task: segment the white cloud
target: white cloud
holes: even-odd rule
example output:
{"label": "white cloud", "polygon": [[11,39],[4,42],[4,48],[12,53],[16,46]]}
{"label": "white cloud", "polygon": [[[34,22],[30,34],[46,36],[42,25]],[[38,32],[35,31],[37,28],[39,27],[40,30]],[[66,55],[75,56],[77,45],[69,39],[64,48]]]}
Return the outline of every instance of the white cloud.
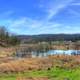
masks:
{"label": "white cloud", "polygon": [[56,5],[52,4],[50,5],[47,10],[48,14],[48,20],[52,18],[57,14],[63,9],[70,5],[71,2],[73,2],[73,0],[63,0],[65,1],[61,0],[57,0],[57,3],[54,4]]}
{"label": "white cloud", "polygon": [[[2,21],[4,22],[8,25],[9,29],[14,32],[22,34],[19,32],[23,31],[21,32],[27,34],[27,33],[32,34],[34,33],[35,34],[48,33],[67,32],[67,29],[70,29],[71,26],[67,25],[65,26],[64,24],[58,23],[54,21],[50,22],[50,18],[51,19],[62,10],[69,6],[72,1],[73,3],[73,0],[63,0],[65,1],[61,0],[56,0],[55,5],[53,5],[53,1],[51,4],[47,4],[45,7],[42,3],[40,6],[40,8],[46,7],[44,8],[47,14],[47,16],[42,18],[41,20],[36,20],[26,17],[22,17],[14,19],[14,20],[10,18],[6,20],[6,19]],[[4,17],[9,16],[13,14],[13,12],[9,11],[10,12],[6,12],[0,16]],[[79,15],[79,13],[73,10],[70,10],[72,14],[77,15]]]}
{"label": "white cloud", "polygon": [[[22,34],[19,32],[23,31],[21,32],[27,34],[27,33],[31,34],[32,31],[32,34],[40,34],[38,33],[44,32],[44,33],[50,30],[53,30],[58,28],[61,27],[62,24],[57,23],[55,22],[51,22],[47,21],[47,22],[44,20],[39,21],[41,20],[33,20],[29,18],[25,17],[23,17],[18,19],[12,20],[11,19],[5,20],[5,22],[6,24],[4,25],[7,25],[11,32],[15,32],[19,34],[19,33]],[[3,21],[4,23],[4,20]],[[7,21],[8,21],[8,22],[7,23]],[[35,33],[33,33],[33,32],[34,32]]]}
{"label": "white cloud", "polygon": [[22,28],[20,27],[27,28],[35,28],[40,26],[41,25],[40,22],[36,21],[38,20],[33,20],[29,18],[25,17],[23,17],[21,18],[10,21],[12,22],[9,24],[10,27],[15,28]]}
{"label": "white cloud", "polygon": [[[7,22],[7,24],[11,32],[19,34],[40,34],[44,33],[42,34],[48,33],[46,34],[51,33],[73,33],[73,31],[78,29],[78,27],[75,28],[75,27],[72,28],[71,26],[62,24],[60,23],[52,22],[48,21],[46,22],[45,20],[41,21],[37,20],[33,20],[26,17],[23,17],[18,19],[12,20],[7,20],[9,21],[8,23],[6,19],[5,22]],[[76,31],[76,32],[80,32],[78,31],[80,30]]]}

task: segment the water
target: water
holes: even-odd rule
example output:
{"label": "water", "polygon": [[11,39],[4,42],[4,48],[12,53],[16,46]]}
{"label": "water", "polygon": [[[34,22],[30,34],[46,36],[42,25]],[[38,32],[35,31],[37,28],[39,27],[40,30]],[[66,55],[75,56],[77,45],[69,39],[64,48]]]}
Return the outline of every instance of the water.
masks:
{"label": "water", "polygon": [[42,51],[36,52],[38,51],[34,51],[27,53],[29,52],[23,53],[25,52],[18,52],[15,54],[19,56],[17,57],[22,57],[29,56],[29,54],[33,57],[44,57],[49,55],[62,54],[74,55],[78,55],[76,54],[80,55],[80,50],[49,50],[47,51]]}
{"label": "water", "polygon": [[74,55],[79,55],[80,54],[80,50],[49,50],[49,51],[41,53],[40,51],[40,53],[36,52],[32,52],[32,57],[44,57],[50,55],[61,54]]}
{"label": "water", "polygon": [[74,53],[75,53],[76,55],[79,50],[49,50],[47,53],[51,55],[56,54],[66,54],[70,55]]}

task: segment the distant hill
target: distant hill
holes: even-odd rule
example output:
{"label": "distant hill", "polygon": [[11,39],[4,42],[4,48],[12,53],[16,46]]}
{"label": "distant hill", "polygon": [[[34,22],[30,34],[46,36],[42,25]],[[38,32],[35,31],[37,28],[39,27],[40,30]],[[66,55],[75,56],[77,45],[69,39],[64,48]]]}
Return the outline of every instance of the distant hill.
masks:
{"label": "distant hill", "polygon": [[39,35],[18,35],[17,38],[22,41],[27,42],[33,42],[46,41],[75,41],[80,40],[80,34],[43,34]]}

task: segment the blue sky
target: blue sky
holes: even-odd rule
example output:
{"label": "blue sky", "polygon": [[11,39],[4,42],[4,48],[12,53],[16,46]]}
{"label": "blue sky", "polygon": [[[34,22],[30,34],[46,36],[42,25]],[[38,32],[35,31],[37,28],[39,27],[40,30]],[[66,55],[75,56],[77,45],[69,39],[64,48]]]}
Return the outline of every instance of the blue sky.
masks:
{"label": "blue sky", "polygon": [[80,0],[0,0],[0,26],[5,26],[10,32],[18,34],[25,34],[29,35],[30,33],[30,35],[37,34],[48,34],[65,33],[71,33],[69,34],[76,33],[80,33]]}

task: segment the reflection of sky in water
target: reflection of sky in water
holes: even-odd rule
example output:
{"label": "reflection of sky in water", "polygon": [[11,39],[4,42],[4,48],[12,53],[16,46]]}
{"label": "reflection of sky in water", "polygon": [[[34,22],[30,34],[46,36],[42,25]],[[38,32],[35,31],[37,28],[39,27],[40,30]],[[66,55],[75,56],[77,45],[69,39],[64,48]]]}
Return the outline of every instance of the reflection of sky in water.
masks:
{"label": "reflection of sky in water", "polygon": [[80,50],[50,50],[46,53],[53,55],[51,54],[69,54],[70,55],[72,53],[80,53]]}
{"label": "reflection of sky in water", "polygon": [[43,53],[39,52],[41,53],[35,52],[32,53],[32,57],[43,57],[48,55],[59,54],[66,54],[71,55],[72,53],[76,54],[80,54],[80,50],[50,50],[48,51]]}
{"label": "reflection of sky in water", "polygon": [[[67,55],[76,54],[80,54],[80,50],[48,50],[50,51],[45,52],[47,51],[43,52],[35,52],[37,51],[33,52],[35,51],[31,52],[33,58],[34,57],[43,57],[48,55],[59,54],[69,54]],[[21,57],[23,53],[24,54],[23,52],[22,52],[17,52],[16,56]],[[25,56],[27,53],[24,55]]]}

